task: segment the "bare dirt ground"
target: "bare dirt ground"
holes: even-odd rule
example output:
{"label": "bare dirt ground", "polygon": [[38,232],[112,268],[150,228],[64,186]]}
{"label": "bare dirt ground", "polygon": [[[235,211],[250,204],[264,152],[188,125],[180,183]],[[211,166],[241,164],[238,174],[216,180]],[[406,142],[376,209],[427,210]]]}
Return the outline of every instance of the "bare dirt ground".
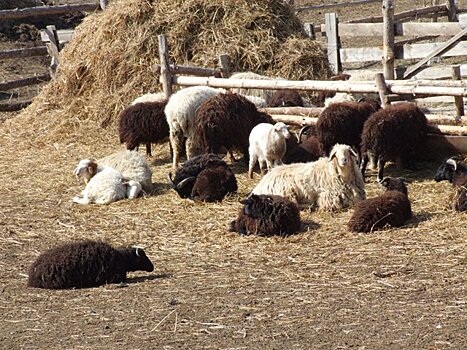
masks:
{"label": "bare dirt ground", "polygon": [[[392,166],[387,168],[387,175],[404,176],[411,180],[409,191],[415,217],[404,227],[370,234],[352,234],[345,229],[352,210],[329,214],[302,211],[303,229],[299,234],[285,238],[242,237],[227,231],[228,222],[234,219],[241,206],[238,201],[248,193],[259,179],[248,180],[244,165],[234,164],[240,191],[221,203],[202,204],[180,199],[167,185],[166,176],[170,170],[168,146],[158,147],[151,161],[157,191],[152,196],[100,206],[79,207],[71,204],[71,198],[82,190],[83,185],[76,182],[71,174],[78,160],[91,154],[97,158],[121,149],[114,135],[108,135],[109,142],[98,145],[70,144],[38,144],[32,134],[24,135],[21,119],[16,122],[17,114],[0,114],[6,120],[0,127],[0,274],[0,349],[371,349],[467,349],[466,276],[467,215],[447,209],[451,188],[448,183],[437,183],[432,180],[438,162],[420,162],[416,172],[401,171]],[[132,244],[143,246],[155,265],[154,273],[130,273],[127,286],[109,285],[91,289],[54,291],[26,288],[27,269],[41,251],[58,244],[81,239],[102,239],[115,245]],[[19,76],[43,70],[42,61],[0,62],[0,76],[17,70]],[[356,9],[345,9],[341,15],[353,18],[379,13],[379,6],[365,5]],[[367,191],[369,198],[380,192],[372,173],[367,180]],[[397,6],[405,9],[423,5],[422,1],[398,1]],[[18,45],[18,42],[6,42],[1,45]]]}

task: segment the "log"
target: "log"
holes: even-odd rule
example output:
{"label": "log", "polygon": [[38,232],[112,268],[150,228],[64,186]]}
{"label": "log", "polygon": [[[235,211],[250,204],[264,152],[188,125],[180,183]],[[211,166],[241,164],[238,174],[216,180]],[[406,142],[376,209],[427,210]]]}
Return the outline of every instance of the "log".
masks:
{"label": "log", "polygon": [[36,17],[48,15],[64,14],[72,12],[91,12],[100,9],[99,4],[93,3],[87,3],[85,4],[62,5],[52,6],[42,6],[27,8],[19,8],[8,10],[4,10],[0,11],[0,20],[13,19],[19,19],[27,17]]}
{"label": "log", "polygon": [[163,35],[158,35],[159,53],[160,60],[161,64],[161,70],[160,81],[162,84],[164,93],[167,100],[172,94],[172,81],[169,62],[169,56],[168,54],[169,50],[166,36],[162,34]]}
{"label": "log", "polygon": [[[206,76],[206,77],[210,76],[221,77],[221,73],[220,69],[203,68],[199,67],[187,66],[181,66],[173,64],[169,64],[170,74],[182,74],[200,76]],[[162,65],[156,64],[153,69],[157,74],[160,74]]]}
{"label": "log", "polygon": [[219,55],[219,62],[220,74],[222,78],[229,78],[231,74],[230,69],[229,56],[226,54],[223,54]]}
{"label": "log", "polygon": [[277,122],[281,122],[285,123],[289,125],[296,125],[301,126],[316,125],[318,118],[305,117],[286,115],[276,114],[272,114],[271,116],[274,121]]}
{"label": "log", "polygon": [[[310,91],[360,92],[369,93],[378,93],[378,88],[374,82],[366,82],[330,81],[308,80],[301,81],[283,80],[265,80],[243,79],[227,79],[208,77],[197,77],[173,76],[172,79],[173,84],[185,86],[193,86],[197,85],[206,86],[228,88],[245,88],[268,89],[292,89]],[[418,95],[419,94],[426,95],[467,96],[467,88],[463,87],[450,87],[436,86],[436,81],[430,86],[399,85],[397,80],[386,81],[389,93]]]}
{"label": "log", "polygon": [[27,101],[18,102],[10,103],[0,103],[0,112],[12,112],[20,110],[28,106],[33,101],[29,100]]}
{"label": "log", "polygon": [[[457,97],[454,97],[454,103],[455,101],[457,119],[461,119],[459,118],[464,115],[464,105],[463,98],[459,96],[455,96]],[[456,82],[460,80],[461,80],[461,73],[460,66],[458,65],[452,67],[452,77]],[[464,81],[466,84],[467,86],[467,82]]]}
{"label": "log", "polygon": [[461,126],[441,125],[437,125],[431,124],[429,125],[428,126],[428,132],[432,134],[441,134],[445,135],[462,136],[467,136],[467,127],[465,126]]}
{"label": "log", "polygon": [[377,86],[382,108],[386,108],[390,103],[388,96],[389,94],[387,86],[384,77],[385,76],[381,73],[377,73],[375,77],[375,81]]}
{"label": "log", "polygon": [[36,47],[27,48],[8,50],[0,51],[0,60],[6,59],[19,58],[23,58],[37,56],[44,56],[48,54],[46,46],[40,46]]}
{"label": "log", "polygon": [[321,113],[324,108],[320,108],[318,107],[314,108],[306,107],[271,107],[269,108],[260,108],[259,110],[266,113],[270,114],[287,115],[293,115],[303,117],[318,117]]}
{"label": "log", "polygon": [[4,82],[0,82],[0,91],[6,91],[12,89],[21,87],[26,86],[38,84],[45,82],[50,81],[51,77],[49,73],[41,75],[27,78],[18,80]]}
{"label": "log", "polygon": [[337,8],[341,7],[354,6],[365,4],[373,3],[377,2],[381,2],[381,0],[356,0],[358,1],[353,1],[333,4],[313,5],[309,5],[297,7],[295,11],[299,12],[307,10],[313,10],[322,9]]}

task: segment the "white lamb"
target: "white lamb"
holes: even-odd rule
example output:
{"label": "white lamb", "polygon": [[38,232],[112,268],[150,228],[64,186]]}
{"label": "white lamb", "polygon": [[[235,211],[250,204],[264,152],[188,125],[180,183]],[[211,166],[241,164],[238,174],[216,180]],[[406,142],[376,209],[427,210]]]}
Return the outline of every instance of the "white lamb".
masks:
{"label": "white lamb", "polygon": [[[272,97],[274,90],[263,89],[245,88],[232,88],[231,91],[242,95],[250,99],[252,97],[258,97],[265,101],[267,107]],[[248,71],[246,72],[241,72],[235,73],[230,76],[230,79],[250,79],[261,80],[282,79],[280,78],[273,78],[266,76],[261,75],[253,72]],[[252,102],[256,104],[253,100]]]}
{"label": "white lamb", "polygon": [[170,97],[164,111],[166,115],[170,130],[170,141],[173,152],[173,169],[176,169],[178,165],[184,138],[186,138],[186,150],[187,158],[191,158],[194,154],[194,121],[197,110],[202,103],[212,96],[226,91],[222,89],[216,89],[204,86],[194,86],[179,90]]}
{"label": "white lamb", "polygon": [[297,163],[276,167],[264,176],[251,193],[256,194],[280,195],[286,197],[295,202],[302,208],[308,207],[326,211],[333,211],[348,207],[365,198],[364,181],[358,166],[358,156],[348,145],[336,144],[332,149],[328,158],[323,157],[314,162],[304,163]]}
{"label": "white lamb", "polygon": [[249,138],[249,168],[248,175],[250,179],[253,178],[253,169],[257,161],[259,162],[260,171],[262,176],[264,173],[265,164],[269,172],[274,166],[282,165],[282,159],[286,152],[286,139],[289,139],[291,135],[288,130],[287,125],[282,122],[279,122],[273,125],[268,123],[261,123],[257,125],[251,130]]}
{"label": "white lamb", "polygon": [[85,188],[82,192],[82,197],[77,196],[73,198],[73,202],[76,203],[85,205],[93,203],[100,204],[107,204],[126,198],[132,199],[137,197],[142,188],[140,183],[134,180],[126,181],[120,172],[111,167],[106,167],[98,166],[94,160],[90,159],[82,159],[73,173],[78,177],[82,175],[79,173],[86,169],[88,173],[94,174],[87,183]]}
{"label": "white lamb", "polygon": [[[94,162],[99,166],[104,167],[104,166],[111,167],[120,172],[125,179],[132,180],[140,183],[145,192],[149,193],[153,190],[152,177],[152,172],[145,157],[136,151],[125,150],[123,151],[117,152],[100,159]],[[78,177],[82,177],[86,183],[95,175],[91,167],[78,165],[77,169],[75,169]]]}

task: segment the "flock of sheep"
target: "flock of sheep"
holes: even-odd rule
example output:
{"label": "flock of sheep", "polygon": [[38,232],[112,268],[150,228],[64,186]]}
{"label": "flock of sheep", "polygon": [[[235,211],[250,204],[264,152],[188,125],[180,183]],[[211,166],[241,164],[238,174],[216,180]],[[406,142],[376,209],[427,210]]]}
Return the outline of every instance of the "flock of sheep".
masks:
{"label": "flock of sheep", "polygon": [[[106,204],[125,198],[135,198],[142,193],[149,194],[153,191],[152,172],[145,157],[135,149],[142,144],[146,145],[146,154],[151,156],[151,144],[170,141],[174,175],[168,174],[169,185],[182,197],[198,201],[222,201],[225,196],[238,188],[235,175],[222,157],[229,153],[231,161],[235,160],[233,152],[241,152],[248,167],[248,177],[253,178],[254,167],[258,161],[262,178],[245,199],[237,218],[230,223],[230,230],[243,234],[272,235],[291,235],[301,230],[300,209],[307,208],[332,212],[354,206],[354,212],[348,223],[349,231],[368,232],[387,227],[400,227],[412,217],[406,179],[383,177],[385,162],[397,159],[410,168],[417,149],[426,134],[427,118],[415,104],[401,103],[381,109],[377,101],[366,98],[357,101],[354,95],[340,94],[328,100],[315,128],[303,127],[296,139],[283,122],[275,123],[271,117],[257,108],[267,106],[302,106],[306,104],[297,91],[281,90],[275,92],[260,90],[229,91],[209,87],[195,86],[179,90],[167,100],[160,94],[146,94],[137,99],[119,115],[119,137],[128,149],[98,160],[82,159],[73,173],[87,184],[81,195],[72,199],[77,204]],[[141,248],[114,248],[105,243],[87,241],[57,247],[43,253],[31,267],[29,273],[29,286],[45,288],[79,288],[124,281],[127,272],[139,270],[152,271],[153,267]],[[467,211],[467,165],[465,160],[451,158],[441,165],[435,176],[436,181],[446,180],[452,182],[454,189],[452,208],[459,211]],[[379,183],[386,188],[386,193],[366,200],[364,175],[369,162],[377,166]],[[259,76],[244,72],[242,77],[254,78]],[[179,166],[184,151],[188,160]],[[349,79],[347,75],[335,79]]]}

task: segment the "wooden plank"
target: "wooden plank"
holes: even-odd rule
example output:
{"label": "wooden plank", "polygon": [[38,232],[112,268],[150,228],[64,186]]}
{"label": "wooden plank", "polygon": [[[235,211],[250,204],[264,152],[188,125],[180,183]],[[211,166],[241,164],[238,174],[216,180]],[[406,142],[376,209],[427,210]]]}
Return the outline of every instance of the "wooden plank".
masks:
{"label": "wooden plank", "polygon": [[8,10],[4,10],[0,11],[0,20],[13,19],[18,19],[28,17],[38,17],[48,15],[53,15],[70,13],[75,12],[90,12],[100,9],[99,5],[95,3],[86,3],[84,4],[73,4],[67,5],[47,6],[43,6],[24,8],[17,8]]}
{"label": "wooden plank", "polygon": [[229,56],[226,54],[222,54],[220,55],[219,56],[219,60],[220,74],[222,78],[229,78],[231,74],[229,60],[230,62]]}
{"label": "wooden plank", "polygon": [[283,115],[294,115],[304,117],[318,117],[324,108],[317,107],[270,107],[268,108],[260,108],[259,110],[266,113],[270,114]]}
{"label": "wooden plank", "polygon": [[[432,67],[428,67],[422,71],[418,72],[413,78],[420,79],[451,79],[451,66],[434,66]],[[406,69],[405,67],[400,67],[395,69],[397,79],[402,79],[404,73]],[[467,64],[463,64],[465,65],[460,65],[461,77],[467,77]]]}
{"label": "wooden plank", "polygon": [[27,48],[8,50],[0,51],[0,60],[6,59],[19,58],[23,58],[37,56],[43,56],[47,55],[47,50],[46,46],[40,46],[36,47]]}
{"label": "wooden plank", "polygon": [[467,34],[467,28],[465,28],[453,37],[444,43],[440,47],[433,51],[419,62],[411,67],[407,69],[407,70],[404,74],[404,79],[410,77],[431,59],[442,54],[444,52],[450,49],[450,47],[460,40],[463,36]]}
{"label": "wooden plank", "polygon": [[385,81],[384,76],[382,73],[378,73],[375,77],[376,85],[377,85],[382,108],[386,108],[390,103],[389,99],[388,101],[388,96],[389,92]]}
{"label": "wooden plank", "polygon": [[[325,91],[348,92],[378,93],[378,88],[374,82],[369,83],[365,82],[362,83],[353,81],[329,81],[307,80],[302,81],[282,80],[273,79],[269,80],[241,79],[227,79],[208,77],[200,77],[172,76],[172,84],[184,86],[206,86],[228,88],[245,88],[268,89],[292,89],[308,91]],[[437,86],[435,81],[432,86],[400,85],[397,80],[386,81],[390,93],[399,94],[428,95],[467,96],[467,88],[463,87],[451,87]]]}
{"label": "wooden plank", "polygon": [[[183,74],[199,76],[212,76],[221,77],[221,70],[219,69],[206,68],[189,66],[181,66],[173,64],[170,64],[169,67],[171,74]],[[161,70],[161,64],[155,64],[153,69],[158,75]]]}
{"label": "wooden plank", "polygon": [[[383,38],[383,51],[382,62],[383,66],[384,78],[388,79],[393,79],[394,77],[395,51],[394,53],[394,8],[395,4],[394,0],[384,0],[383,3]],[[376,81],[384,85],[384,79]],[[382,92],[380,89],[380,97]],[[384,92],[387,94],[387,91]],[[387,98],[386,101],[387,104]]]}
{"label": "wooden plank", "polygon": [[315,40],[316,38],[315,27],[313,23],[311,22],[306,22],[303,24],[304,28],[304,29],[307,35],[310,39]]}
{"label": "wooden plank", "polygon": [[338,21],[336,13],[325,13],[325,28],[327,44],[327,53],[331,71],[333,74],[337,74],[341,69],[341,62],[339,54],[340,45],[338,29]]}
{"label": "wooden plank", "polygon": [[[436,5],[438,6],[425,7],[423,8],[410,10],[401,12],[394,15],[394,20],[399,21],[411,18],[418,18],[432,16],[435,12],[438,16],[447,15],[446,5]],[[383,22],[383,16],[373,16],[364,18],[354,19],[344,23],[378,23]]]}
{"label": "wooden plank", "polygon": [[296,10],[298,12],[309,10],[318,10],[343,7],[354,6],[372,3],[381,2],[381,0],[358,0],[354,1],[349,1],[341,3],[332,4],[314,5],[308,5],[297,7]]}
{"label": "wooden plank", "polygon": [[51,77],[49,73],[45,74],[12,81],[0,82],[0,91],[6,91],[12,89],[21,87],[26,86],[38,84],[45,82],[50,81]]}
{"label": "wooden plank", "polygon": [[[411,22],[401,23],[399,22],[394,24],[394,32],[395,36],[409,36],[432,35],[438,36],[442,33],[444,35],[449,36],[457,34],[463,28],[461,24],[457,22]],[[383,23],[339,23],[339,36],[344,37],[383,36]],[[325,32],[325,25],[321,25],[321,30]]]}
{"label": "wooden plank", "polygon": [[[67,29],[65,30],[57,30],[58,39],[61,44],[69,42],[72,38],[74,34],[74,30],[72,29]],[[49,42],[50,40],[46,30],[41,30],[40,33],[41,37],[41,41],[45,42]]]}
{"label": "wooden plank", "polygon": [[[365,62],[374,61],[379,61],[383,55],[383,51],[381,47],[362,47],[358,48],[344,48],[339,50],[340,54],[341,63]],[[415,44],[396,48],[395,53],[395,59],[413,59],[424,58],[427,54],[443,45],[442,41],[441,43]],[[456,44],[447,52],[441,54],[440,57],[447,57],[462,56],[466,55],[467,49],[467,40]]]}
{"label": "wooden plank", "polygon": [[457,0],[447,0],[446,3],[448,19],[450,22],[454,22],[458,20],[457,15]]}
{"label": "wooden plank", "polygon": [[421,150],[423,159],[431,160],[435,159],[437,160],[452,156],[456,154],[467,154],[467,136],[454,136],[435,134],[429,134],[426,141],[423,146]]}

